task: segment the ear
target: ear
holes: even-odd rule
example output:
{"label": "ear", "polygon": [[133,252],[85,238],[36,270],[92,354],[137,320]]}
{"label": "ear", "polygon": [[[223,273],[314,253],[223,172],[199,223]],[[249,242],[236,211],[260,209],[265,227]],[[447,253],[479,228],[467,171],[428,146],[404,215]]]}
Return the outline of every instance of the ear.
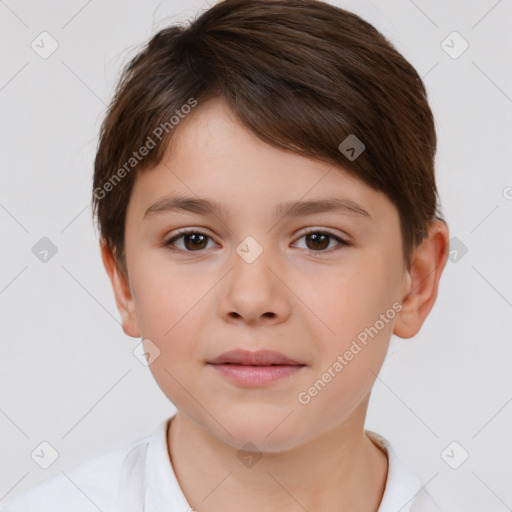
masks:
{"label": "ear", "polygon": [[410,269],[405,271],[402,304],[403,309],[398,313],[394,328],[393,333],[402,338],[411,338],[417,334],[433,306],[437,297],[439,281],[448,259],[449,251],[449,230],[447,224],[443,221],[435,219],[431,224],[428,230],[427,236],[415,250],[413,255]]}
{"label": "ear", "polygon": [[141,334],[136,315],[135,305],[130,287],[129,282],[120,270],[111,250],[102,238],[100,244],[101,254],[104,266],[110,279],[113,289],[118,310],[121,316],[123,330],[127,335],[136,338],[140,338]]}

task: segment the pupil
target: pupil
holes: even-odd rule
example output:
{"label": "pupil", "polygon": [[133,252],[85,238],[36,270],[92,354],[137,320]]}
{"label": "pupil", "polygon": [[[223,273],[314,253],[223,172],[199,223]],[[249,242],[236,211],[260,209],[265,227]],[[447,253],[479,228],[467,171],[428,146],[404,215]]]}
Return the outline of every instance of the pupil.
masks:
{"label": "pupil", "polygon": [[187,234],[189,235],[185,235],[185,245],[189,248],[191,248],[187,245],[187,241],[192,241],[192,247],[198,248],[202,248],[201,243],[203,243],[203,245],[206,238],[204,235],[198,234]]}
{"label": "pupil", "polygon": [[314,250],[324,249],[329,246],[328,237],[324,234],[317,234],[313,233],[308,235],[307,234],[308,240],[313,240],[313,243],[318,243],[318,239],[323,236],[323,247],[321,242],[321,247],[313,247]]}

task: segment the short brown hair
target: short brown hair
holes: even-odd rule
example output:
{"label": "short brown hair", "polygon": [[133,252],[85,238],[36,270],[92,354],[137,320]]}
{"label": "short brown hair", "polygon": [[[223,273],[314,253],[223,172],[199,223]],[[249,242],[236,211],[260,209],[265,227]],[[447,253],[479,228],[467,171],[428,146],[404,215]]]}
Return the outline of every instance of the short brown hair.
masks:
{"label": "short brown hair", "polygon": [[[93,191],[93,217],[97,216],[101,237],[114,254],[120,270],[127,275],[124,245],[126,209],[137,173],[154,166],[162,160],[173,132],[171,119],[191,105],[216,97],[224,99],[240,121],[261,139],[271,145],[334,164],[387,195],[399,212],[404,262],[409,269],[413,249],[423,238],[429,225],[438,215],[438,194],[435,181],[434,160],[436,149],[436,133],[423,82],[413,67],[376,28],[356,15],[321,1],[309,0],[225,0],[216,4],[186,26],[174,25],[159,31],[125,67],[101,128],[94,168]],[[338,147],[351,134],[364,143],[364,151],[355,159],[348,158]],[[135,161],[134,151],[149,145],[149,138],[156,145]],[[136,172],[129,172],[127,161]]]}

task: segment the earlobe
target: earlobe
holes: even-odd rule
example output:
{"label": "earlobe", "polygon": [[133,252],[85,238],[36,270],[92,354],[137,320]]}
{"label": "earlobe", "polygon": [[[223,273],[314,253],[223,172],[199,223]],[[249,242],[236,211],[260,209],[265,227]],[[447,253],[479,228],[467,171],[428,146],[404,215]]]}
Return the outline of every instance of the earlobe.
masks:
{"label": "earlobe", "polygon": [[135,309],[135,304],[128,280],[120,270],[111,250],[103,240],[100,241],[100,247],[103,264],[111,282],[117,307],[121,316],[123,332],[127,335],[136,338],[141,336]]}
{"label": "earlobe", "polygon": [[411,338],[417,334],[431,310],[437,297],[439,283],[441,275],[447,262],[449,245],[449,232],[447,224],[440,220],[435,220],[430,225],[428,235],[415,250],[410,268],[404,278],[404,288],[405,292],[402,302],[402,309],[397,316],[393,333],[402,338]]}

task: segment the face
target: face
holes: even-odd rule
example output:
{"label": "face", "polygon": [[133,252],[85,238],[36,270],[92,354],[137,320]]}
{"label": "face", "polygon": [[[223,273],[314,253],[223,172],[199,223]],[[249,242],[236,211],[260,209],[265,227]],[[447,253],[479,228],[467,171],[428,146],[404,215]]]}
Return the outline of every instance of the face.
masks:
{"label": "face", "polygon": [[[180,412],[218,438],[236,447],[250,441],[266,451],[284,450],[312,440],[333,429],[363,422],[370,391],[385,357],[402,302],[412,283],[404,266],[398,212],[386,196],[331,165],[271,147],[240,125],[219,99],[204,104],[181,123],[165,160],[137,177],[127,209],[125,246],[129,285],[115,288],[126,334],[144,339],[146,351],[159,354],[149,366],[160,388]],[[210,361],[233,349],[276,351],[301,365],[237,373],[242,380],[233,380]],[[339,200],[337,209],[305,208],[286,213],[286,203],[334,200]],[[221,208],[211,212],[191,202],[170,208],[171,197],[187,197],[214,202]],[[283,377],[272,380],[274,369],[283,370]]]}

